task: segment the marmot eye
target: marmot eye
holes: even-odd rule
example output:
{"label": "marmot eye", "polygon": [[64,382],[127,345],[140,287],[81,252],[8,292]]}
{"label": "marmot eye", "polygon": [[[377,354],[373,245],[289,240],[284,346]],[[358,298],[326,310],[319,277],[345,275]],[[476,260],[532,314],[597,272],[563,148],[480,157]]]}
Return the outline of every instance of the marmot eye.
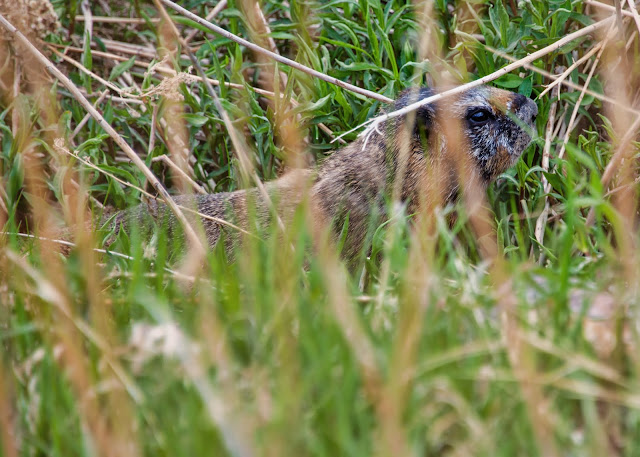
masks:
{"label": "marmot eye", "polygon": [[474,123],[481,124],[486,122],[490,119],[491,115],[491,114],[488,110],[484,109],[479,109],[472,112],[468,115],[468,119],[470,120]]}

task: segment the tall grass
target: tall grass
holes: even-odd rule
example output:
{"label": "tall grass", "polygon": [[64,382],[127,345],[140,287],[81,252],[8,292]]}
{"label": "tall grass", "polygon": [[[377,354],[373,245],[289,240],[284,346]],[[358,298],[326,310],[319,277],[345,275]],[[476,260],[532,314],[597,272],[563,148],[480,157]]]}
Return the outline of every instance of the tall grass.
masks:
{"label": "tall grass", "polygon": [[[3,455],[550,455],[640,455],[640,391],[637,386],[638,282],[636,155],[639,29],[626,3],[612,27],[577,40],[491,83],[535,98],[558,75],[597,46],[603,46],[570,72],[561,87],[538,99],[537,135],[519,162],[480,196],[481,211],[464,199],[414,219],[391,206],[395,216],[375,230],[370,255],[348,269],[310,221],[309,207],[302,205],[290,225],[247,236],[232,254],[219,245],[202,256],[167,230],[120,232],[106,253],[97,251],[112,234],[88,229],[90,219],[140,204],[155,188],[62,84],[53,80],[10,33],[1,36],[0,111],[0,338],[3,347],[0,381],[0,442]],[[93,103],[111,85],[96,107],[171,193],[232,191],[276,178],[291,168],[312,165],[340,146],[331,140],[377,114],[384,104],[266,59],[170,11],[176,25],[217,87],[222,110],[189,68],[191,61],[152,1],[53,2],[62,26],[37,44]],[[615,12],[592,1],[463,2],[345,1],[260,3],[233,0],[211,20],[228,31],[328,75],[391,98],[412,85],[468,82],[489,74]],[[185,0],[178,3],[203,18],[215,7],[211,2]],[[13,22],[26,18],[16,5],[0,2],[0,13]],[[63,233],[76,244],[66,256],[55,241]],[[136,21],[103,22],[102,16],[141,19]],[[77,61],[62,60],[52,48]]]}

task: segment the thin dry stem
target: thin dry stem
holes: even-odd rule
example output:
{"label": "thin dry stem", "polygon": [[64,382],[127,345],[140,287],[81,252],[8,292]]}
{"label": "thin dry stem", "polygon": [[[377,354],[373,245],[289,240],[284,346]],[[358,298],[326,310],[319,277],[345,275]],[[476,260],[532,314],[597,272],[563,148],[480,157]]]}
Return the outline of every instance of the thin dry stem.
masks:
{"label": "thin dry stem", "polygon": [[156,136],[158,107],[159,106],[156,102],[153,106],[151,121],[150,126],[149,142],[147,150],[147,155],[152,156],[155,146]]}
{"label": "thin dry stem", "polygon": [[161,2],[183,15],[216,33],[242,45],[255,52],[268,56],[277,61],[293,68],[304,72],[324,81],[338,86],[355,93],[390,104],[393,100],[389,98],[371,91],[352,85],[305,66],[285,57],[267,50],[233,34],[203,19],[180,6],[169,0],[160,0]]}
{"label": "thin dry stem", "polygon": [[[550,91],[557,85],[561,83],[572,73],[574,69],[578,67],[581,64],[589,59],[597,52],[603,47],[603,43],[597,43],[589,52],[575,62],[560,75],[541,92],[537,97],[537,99],[540,99]],[[587,88],[587,85],[583,85],[583,87]]]}
{"label": "thin dry stem", "polygon": [[345,135],[359,129],[364,126],[368,125],[367,129],[359,135],[367,137],[377,129],[386,120],[405,115],[420,108],[436,101],[455,94],[461,93],[471,88],[485,84],[540,58],[550,53],[555,51],[564,45],[578,38],[591,33],[603,27],[608,25],[615,20],[615,15],[595,23],[570,34],[551,44],[488,75],[479,79],[432,96],[411,104],[399,110],[393,111],[371,119],[344,133]]}
{"label": "thin dry stem", "polygon": [[[585,4],[593,6],[607,11],[611,13],[615,13],[616,11],[616,7],[611,5],[600,2],[596,0],[583,0]],[[627,16],[632,17],[632,13],[628,11],[622,9],[621,14]]]}
{"label": "thin dry stem", "polygon": [[[161,20],[158,18],[151,18],[147,19],[141,18],[111,17],[103,16],[93,16],[92,14],[91,19],[94,23],[119,24],[135,25],[142,24],[146,24],[148,20],[153,23],[157,23]],[[74,19],[78,22],[84,22],[88,18],[84,15],[77,15]]]}
{"label": "thin dry stem", "polygon": [[633,0],[628,0],[628,4],[634,20],[638,29],[639,32],[640,30],[640,15],[639,15],[635,4]]}
{"label": "thin dry stem", "polygon": [[[74,130],[69,137],[68,141],[72,144],[74,139],[80,132],[84,127],[91,117],[91,114],[86,114],[80,122],[79,122]],[[109,90],[104,90],[99,96],[97,100],[94,103],[94,107],[98,107],[102,103],[109,93]]]}
{"label": "thin dry stem", "polygon": [[[75,243],[64,240],[45,237],[29,234],[17,232],[4,232],[0,231],[0,236],[15,236],[54,243],[70,248],[76,247]],[[124,259],[134,261],[134,257],[121,253],[116,251],[98,248],[92,248],[93,252]],[[188,276],[164,266],[163,265],[163,270],[176,278],[180,280],[187,280],[191,282],[201,281],[203,280],[192,276]]]}
{"label": "thin dry stem", "polygon": [[[632,107],[613,98],[593,91],[589,89],[586,89],[585,93],[603,102],[614,105],[621,109],[625,110],[627,112],[640,116],[640,111]],[[527,64],[523,67],[539,74],[550,80],[554,81],[558,76],[548,72],[531,64]],[[513,57],[503,52],[489,46],[485,45],[485,48],[496,55],[516,63],[517,60]],[[584,87],[583,85],[579,85],[569,80],[564,80],[563,85],[570,88],[581,91]]]}
{"label": "thin dry stem", "polygon": [[61,53],[54,48],[50,46],[48,46],[51,51],[57,56],[71,64],[77,68],[81,71],[110,89],[122,96],[133,96],[133,95],[121,89],[112,83],[108,81],[91,71],[86,68],[86,67],[75,60]]}
{"label": "thin dry stem", "polygon": [[[227,0],[220,0],[213,9],[209,12],[205,18],[208,21],[210,21],[218,15],[227,5]],[[185,42],[188,44],[195,36],[199,31],[198,29],[193,29],[185,38]]]}
{"label": "thin dry stem", "polygon": [[[12,99],[15,100],[20,94],[20,86],[22,79],[22,67],[17,61],[14,65],[14,79],[12,88],[13,92],[12,95]],[[12,116],[12,134],[13,138],[16,138],[18,131],[19,124],[19,120],[17,116]]]}
{"label": "thin dry stem", "polygon": [[[606,167],[602,175],[601,182],[605,189],[620,170],[620,166],[625,157],[626,151],[628,146],[631,142],[640,128],[640,116],[638,116],[622,138],[615,152]],[[595,218],[595,208],[591,208],[586,219],[586,225],[589,226],[593,225]]]}
{"label": "thin dry stem", "polygon": [[283,233],[286,232],[285,226],[276,209],[264,185],[257,175],[255,169],[248,153],[246,144],[233,125],[229,116],[212,86],[208,83],[204,71],[195,57],[188,49],[175,25],[160,2],[165,0],[154,0],[154,2],[163,16],[171,27],[176,38],[187,51],[194,66],[202,77],[208,92],[212,98],[217,109],[224,122],[239,160],[241,171],[244,177],[245,182],[252,181],[254,182],[260,194],[272,212],[279,228]]}
{"label": "thin dry stem", "polygon": [[[179,72],[176,77],[165,79],[154,89],[163,97],[163,107],[161,119],[165,121],[166,126],[163,130],[165,143],[173,166],[169,170],[180,169],[178,173],[171,175],[179,193],[187,193],[191,188],[191,177],[194,173],[190,165],[191,151],[189,145],[188,132],[184,119],[185,107],[183,102],[184,98],[180,90],[180,83],[192,81],[187,73]],[[159,54],[162,62],[168,63],[170,61],[174,62],[179,52],[179,47],[172,35],[171,25],[161,22],[157,29],[157,34],[159,41]]]}
{"label": "thin dry stem", "polygon": [[[114,180],[127,187],[133,188],[144,195],[151,200],[155,200],[156,197],[143,189],[135,185],[123,180],[88,161],[66,149],[62,144],[57,144],[56,149],[60,152],[65,153],[73,157],[81,162],[85,165]],[[218,218],[196,211],[191,208],[180,205],[177,205],[181,210],[198,216],[202,218],[210,220],[219,224],[224,225],[240,232],[246,235],[255,236],[249,232],[225,220]]]}
{"label": "thin dry stem", "polygon": [[189,241],[194,245],[204,252],[204,246],[189,222],[165,189],[151,171],[138,156],[124,139],[110,126],[101,114],[97,111],[72,82],[49,61],[29,40],[0,14],[0,24],[22,44],[26,47],[33,56],[52,74],[72,93],[74,97],[92,116],[105,131],[109,134],[125,153],[147,178],[167,205],[174,213],[184,228],[185,232]]}
{"label": "thin dry stem", "polygon": [[[554,125],[556,118],[557,105],[558,105],[559,86],[555,86],[552,93],[552,101],[548,117],[541,166],[545,171],[549,171],[551,145],[553,138]],[[544,229],[545,231],[550,205],[548,195],[551,189],[551,185],[543,174],[541,180],[543,186],[544,198],[545,202],[543,210],[536,222],[534,233],[537,242],[542,246],[544,239]],[[544,256],[540,255],[539,262],[543,262]]]}
{"label": "thin dry stem", "polygon": [[592,65],[589,73],[586,79],[577,101],[576,102],[566,130],[561,148],[558,154],[558,158],[562,159],[572,131],[580,106],[585,95],[586,89],[590,83],[602,55],[607,45],[610,36],[612,36],[610,31],[604,39],[597,55]]}
{"label": "thin dry stem", "polygon": [[83,43],[91,42],[93,39],[93,18],[89,2],[89,0],[82,0],[81,4],[81,8],[84,14],[85,21],[84,28],[84,36]]}
{"label": "thin dry stem", "polygon": [[203,195],[207,194],[206,190],[198,184],[186,173],[177,165],[165,154],[152,158],[152,162],[156,162],[161,161],[164,163],[177,173],[181,175],[181,177],[193,187],[198,193]]}
{"label": "thin dry stem", "polygon": [[153,47],[124,42],[103,38],[102,42],[107,50],[138,56],[142,56],[147,58],[154,59],[158,57],[157,50]]}

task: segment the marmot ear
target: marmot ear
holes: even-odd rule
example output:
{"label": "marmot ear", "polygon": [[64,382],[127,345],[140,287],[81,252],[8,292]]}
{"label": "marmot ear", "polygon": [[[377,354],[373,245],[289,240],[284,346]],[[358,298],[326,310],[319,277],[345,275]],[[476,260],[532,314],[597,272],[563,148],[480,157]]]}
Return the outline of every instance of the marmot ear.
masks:
{"label": "marmot ear", "polygon": [[[404,116],[405,121],[413,118],[414,126],[414,131],[416,135],[422,138],[429,138],[429,133],[433,126],[435,118],[435,110],[436,108],[434,104],[421,107],[415,111],[413,116],[409,115]],[[421,88],[410,88],[400,93],[399,96],[390,111],[398,110],[416,102],[422,100],[435,94],[435,92],[425,86]]]}

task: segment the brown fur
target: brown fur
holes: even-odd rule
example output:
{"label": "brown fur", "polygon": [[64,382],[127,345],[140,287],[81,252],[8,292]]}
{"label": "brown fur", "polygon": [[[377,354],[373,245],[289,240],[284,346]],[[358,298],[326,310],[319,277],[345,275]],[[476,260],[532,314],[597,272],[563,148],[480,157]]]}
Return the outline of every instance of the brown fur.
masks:
{"label": "brown fur", "polygon": [[[424,196],[437,192],[445,199],[452,199],[457,194],[460,152],[468,159],[465,168],[485,186],[515,163],[530,140],[529,134],[513,119],[518,118],[521,125],[532,127],[538,109],[532,101],[518,94],[485,86],[481,86],[420,109],[409,115],[388,120],[367,139],[361,138],[334,153],[318,166],[316,170],[297,170],[265,185],[271,199],[276,201],[279,215],[286,224],[304,196],[304,181],[310,182],[309,197],[311,201],[312,215],[318,223],[332,222],[335,234],[339,234],[348,216],[348,227],[343,252],[345,258],[352,260],[362,252],[371,229],[386,218],[386,197],[392,193],[395,184],[399,184],[399,197],[406,205],[409,213],[414,212]],[[270,208],[255,188],[227,193],[175,197],[179,204],[197,207],[198,212],[230,221],[250,231],[248,201],[255,206],[255,214],[258,225],[271,221]],[[174,223],[174,217],[154,202],[120,214],[116,218],[116,225],[143,224],[146,214],[168,217],[170,226]],[[208,243],[214,247],[224,230],[231,246],[238,238],[238,231],[206,219],[202,221]],[[434,93],[427,88],[404,91],[389,111],[395,110]],[[459,138],[453,141],[442,133],[452,123],[456,125]],[[475,122],[471,116],[483,109],[491,118],[486,122]],[[449,151],[448,143],[458,144],[462,151]],[[401,183],[397,182],[402,167],[404,171]],[[403,156],[406,165],[401,167]]]}

